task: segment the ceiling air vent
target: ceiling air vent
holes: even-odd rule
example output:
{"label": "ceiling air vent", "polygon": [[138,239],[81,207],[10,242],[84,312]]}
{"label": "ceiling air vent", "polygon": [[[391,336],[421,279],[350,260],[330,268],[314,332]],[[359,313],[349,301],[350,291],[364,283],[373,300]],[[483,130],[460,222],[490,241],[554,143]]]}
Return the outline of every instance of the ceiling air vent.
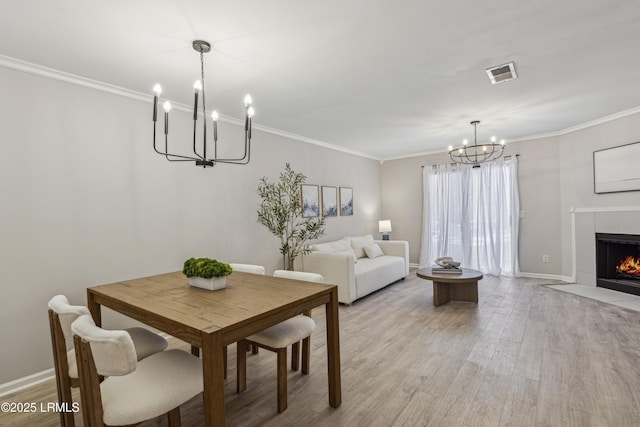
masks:
{"label": "ceiling air vent", "polygon": [[486,72],[493,85],[507,81],[512,80],[517,78],[517,74],[516,72],[514,62],[509,62],[511,63],[504,64],[487,69]]}

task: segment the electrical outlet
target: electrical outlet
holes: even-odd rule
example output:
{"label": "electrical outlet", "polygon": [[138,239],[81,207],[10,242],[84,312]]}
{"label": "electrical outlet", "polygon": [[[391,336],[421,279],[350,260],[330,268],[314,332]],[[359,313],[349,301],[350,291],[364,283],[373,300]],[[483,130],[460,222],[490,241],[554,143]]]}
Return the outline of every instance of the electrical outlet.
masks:
{"label": "electrical outlet", "polygon": [[520,210],[519,215],[519,216],[521,219],[525,218],[525,212],[524,210]]}
{"label": "electrical outlet", "polygon": [[545,263],[549,263],[550,261],[549,255],[547,254],[543,254],[542,257],[542,262]]}

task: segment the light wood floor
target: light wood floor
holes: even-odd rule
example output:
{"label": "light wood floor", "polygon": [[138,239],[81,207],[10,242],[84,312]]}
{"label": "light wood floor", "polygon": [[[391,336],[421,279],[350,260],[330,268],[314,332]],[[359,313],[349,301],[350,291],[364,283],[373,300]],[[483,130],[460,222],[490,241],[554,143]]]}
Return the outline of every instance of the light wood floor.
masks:
{"label": "light wood floor", "polygon": [[[235,394],[235,345],[229,352],[230,369],[226,389],[227,426],[448,426],[640,426],[640,313],[546,288],[540,280],[486,278],[479,283],[480,304],[454,303],[433,308],[431,283],[418,278],[412,273],[409,277],[348,307],[340,307],[343,405],[338,409],[328,407],[326,371],[324,313],[319,309],[312,313],[319,326],[312,338],[311,376],[289,373],[289,407],[282,415],[276,412],[276,355],[265,351],[248,357],[248,389],[242,394]],[[55,426],[58,420],[57,414],[38,413],[30,415],[0,414],[0,425]],[[52,381],[0,400],[12,402],[56,402],[55,387]],[[200,395],[182,406],[183,426],[202,426],[202,404]],[[142,425],[167,425],[163,418]],[[83,425],[77,413],[77,425]]]}

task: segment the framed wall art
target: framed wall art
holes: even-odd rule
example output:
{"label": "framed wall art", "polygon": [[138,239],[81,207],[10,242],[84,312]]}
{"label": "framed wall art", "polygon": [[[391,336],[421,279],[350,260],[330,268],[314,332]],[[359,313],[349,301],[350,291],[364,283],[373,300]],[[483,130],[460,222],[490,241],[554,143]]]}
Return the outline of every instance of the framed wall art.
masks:
{"label": "framed wall art", "polygon": [[301,187],[302,201],[303,209],[302,216],[305,218],[314,217],[318,217],[320,213],[319,193],[319,189],[318,185],[314,185],[302,184]]}
{"label": "framed wall art", "polygon": [[596,194],[632,191],[640,191],[640,169],[638,166],[640,159],[640,142],[594,151],[593,156],[594,178],[594,191]]}
{"label": "framed wall art", "polygon": [[325,217],[334,217],[338,216],[338,203],[337,188],[330,186],[322,186],[322,215]]}
{"label": "framed wall art", "polygon": [[353,189],[348,187],[340,187],[339,191],[340,199],[340,216],[346,216],[353,215]]}

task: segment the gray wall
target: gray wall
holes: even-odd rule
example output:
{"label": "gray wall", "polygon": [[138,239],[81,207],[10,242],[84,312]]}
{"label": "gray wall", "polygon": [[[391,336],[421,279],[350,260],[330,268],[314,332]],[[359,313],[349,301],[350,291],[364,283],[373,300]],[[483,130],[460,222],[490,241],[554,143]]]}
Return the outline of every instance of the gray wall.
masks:
{"label": "gray wall", "polygon": [[[379,162],[259,131],[254,132],[252,162],[247,166],[220,165],[206,170],[187,164],[170,163],[152,152],[151,104],[51,79],[0,67],[0,148],[0,194],[3,202],[0,212],[0,285],[3,295],[0,302],[0,384],[52,367],[46,303],[54,294],[66,294],[72,303],[85,304],[87,287],[126,279],[179,270],[185,258],[204,255],[231,262],[264,264],[269,272],[281,267],[278,239],[256,221],[258,179],[263,176],[276,179],[287,161],[312,184],[354,187],[354,216],[327,219],[325,240],[336,239],[348,234],[376,233],[381,206]],[[172,111],[171,126],[172,144],[189,143],[190,114]],[[224,145],[241,142],[241,128],[222,123],[219,134]],[[105,313],[105,327],[121,327],[133,322],[113,313]]]}
{"label": "gray wall", "polygon": [[[561,212],[563,255],[562,272],[566,275],[571,275],[571,242],[572,244],[569,208],[602,208],[640,206],[640,192],[634,192],[595,194],[593,188],[593,151],[640,141],[640,113],[622,118],[562,136],[558,155],[563,159],[560,176],[561,190]],[[582,262],[579,255],[585,250],[584,245],[589,244],[589,253],[594,243],[594,232],[624,233],[637,234],[640,215],[637,211],[626,213],[576,214],[576,235],[579,270]],[[583,265],[582,270],[587,270],[587,266]],[[640,159],[635,159],[639,166]]]}
{"label": "gray wall", "polygon": [[[519,154],[519,169],[521,208],[524,212],[521,224],[519,247],[521,271],[528,273],[567,276],[571,275],[572,245],[569,207],[640,206],[640,192],[595,195],[593,191],[593,175],[592,154],[594,150],[640,141],[640,113],[557,136],[512,143],[506,149],[507,154]],[[411,262],[418,264],[422,223],[422,166],[448,162],[447,154],[437,154],[387,161],[382,166],[382,216],[391,220],[393,228],[392,238],[410,241]],[[542,263],[542,254],[549,254],[550,263]]]}

